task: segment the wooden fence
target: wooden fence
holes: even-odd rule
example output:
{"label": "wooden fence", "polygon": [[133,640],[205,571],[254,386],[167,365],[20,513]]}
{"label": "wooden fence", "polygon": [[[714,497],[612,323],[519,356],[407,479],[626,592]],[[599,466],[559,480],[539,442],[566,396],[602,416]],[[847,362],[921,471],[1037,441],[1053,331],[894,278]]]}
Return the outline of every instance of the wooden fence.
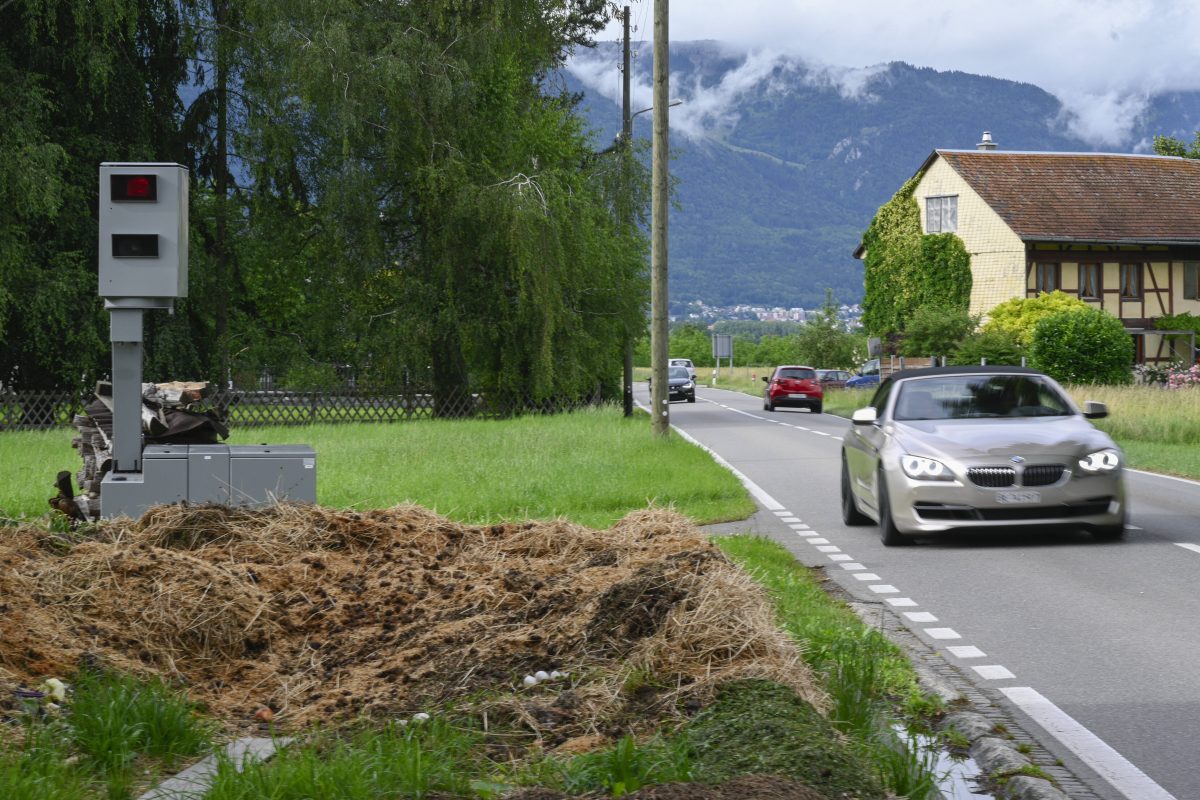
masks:
{"label": "wooden fence", "polygon": [[[535,399],[518,394],[482,393],[435,394],[428,389],[407,388],[391,391],[256,391],[222,390],[211,395],[207,402],[224,416],[226,423],[232,428],[363,422],[400,422],[441,418],[505,418],[528,414],[551,414],[599,404],[601,397]],[[2,390],[0,394],[0,430],[42,430],[70,426],[75,415],[80,414],[91,399],[71,392],[19,391]]]}

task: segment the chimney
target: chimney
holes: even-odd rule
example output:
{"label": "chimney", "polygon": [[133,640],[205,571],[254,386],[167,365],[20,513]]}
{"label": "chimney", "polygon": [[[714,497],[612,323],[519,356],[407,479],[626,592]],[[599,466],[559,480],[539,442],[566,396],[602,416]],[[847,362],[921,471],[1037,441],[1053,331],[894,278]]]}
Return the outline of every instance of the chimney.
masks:
{"label": "chimney", "polygon": [[984,131],[981,140],[976,146],[978,150],[995,150],[999,146],[992,140],[991,131]]}

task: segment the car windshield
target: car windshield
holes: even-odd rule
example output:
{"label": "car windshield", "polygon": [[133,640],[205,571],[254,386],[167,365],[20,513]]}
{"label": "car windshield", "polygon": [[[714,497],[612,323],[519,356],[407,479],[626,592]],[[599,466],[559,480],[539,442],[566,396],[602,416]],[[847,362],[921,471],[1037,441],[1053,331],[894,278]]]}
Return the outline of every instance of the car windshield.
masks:
{"label": "car windshield", "polygon": [[783,368],[778,370],[776,377],[778,379],[812,379],[816,377],[815,370],[807,368]]}
{"label": "car windshield", "polygon": [[1070,404],[1057,390],[1037,375],[945,375],[901,381],[893,415],[896,420],[931,420],[990,417],[1031,417],[1066,416],[1072,413]]}
{"label": "car windshield", "polygon": [[673,366],[669,368],[669,379],[689,379],[690,375],[688,371],[685,367]]}

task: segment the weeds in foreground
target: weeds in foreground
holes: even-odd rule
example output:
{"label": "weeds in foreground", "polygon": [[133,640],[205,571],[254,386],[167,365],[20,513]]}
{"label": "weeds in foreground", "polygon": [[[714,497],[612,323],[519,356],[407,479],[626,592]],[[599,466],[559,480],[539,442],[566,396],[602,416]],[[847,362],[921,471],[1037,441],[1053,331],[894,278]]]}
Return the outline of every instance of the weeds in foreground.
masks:
{"label": "weeds in foreground", "polygon": [[73,679],[71,692],[59,703],[50,703],[51,697],[28,700],[22,720],[26,733],[21,748],[0,749],[0,798],[52,800],[96,796],[97,790],[110,800],[130,798],[141,773],[175,769],[181,760],[209,749],[211,728],[195,716],[190,704],[159,681],[142,682],[132,677],[84,670]]}
{"label": "weeds in foreground", "polygon": [[378,730],[364,730],[346,739],[335,733],[318,734],[308,742],[281,750],[269,763],[236,764],[223,757],[206,800],[254,800],[265,797],[282,800],[335,796],[341,800],[373,800],[380,797],[404,797],[419,800],[437,792],[472,797],[472,777],[482,769],[473,752],[481,739],[478,732],[436,717],[424,722],[405,725],[391,723]]}

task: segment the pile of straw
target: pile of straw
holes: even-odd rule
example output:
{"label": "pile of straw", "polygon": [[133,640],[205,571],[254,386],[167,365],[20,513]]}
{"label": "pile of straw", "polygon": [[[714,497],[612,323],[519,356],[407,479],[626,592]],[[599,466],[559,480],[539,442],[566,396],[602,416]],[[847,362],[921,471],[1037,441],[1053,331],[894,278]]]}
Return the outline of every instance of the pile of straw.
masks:
{"label": "pile of straw", "polygon": [[[561,520],[464,527],[412,504],[365,513],[284,504],[263,510],[168,506],[154,508],[136,523],[126,520],[100,526],[86,542],[67,548],[48,546],[34,530],[23,529],[0,536],[0,682],[33,685],[47,675],[69,675],[83,659],[176,682],[230,724],[247,723],[255,709],[267,704],[280,724],[295,726],[367,715],[396,716],[449,704],[521,723],[549,745],[571,746],[644,724],[648,727],[706,701],[720,681],[763,676],[785,683],[818,708],[826,704],[793,642],[776,627],[765,593],[680,515],[658,508],[632,513],[608,530],[593,530]],[[568,679],[524,687],[522,677],[540,670],[570,672]]]}

